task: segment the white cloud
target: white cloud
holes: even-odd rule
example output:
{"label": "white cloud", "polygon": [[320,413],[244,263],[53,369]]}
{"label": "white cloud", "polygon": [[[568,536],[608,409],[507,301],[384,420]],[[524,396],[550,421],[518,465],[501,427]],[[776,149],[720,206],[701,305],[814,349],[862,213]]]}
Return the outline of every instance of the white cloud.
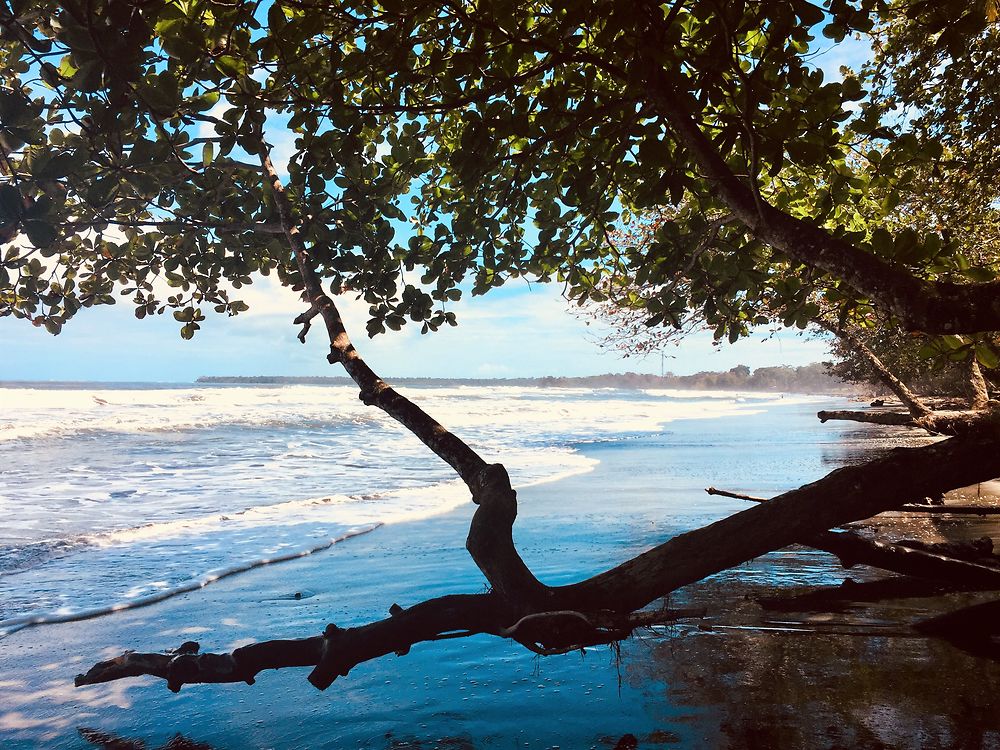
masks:
{"label": "white cloud", "polygon": [[[278,285],[272,278],[237,291],[252,306],[249,312],[230,318],[210,313],[192,342],[179,339],[178,325],[169,315],[138,321],[127,303],[81,311],[56,338],[21,321],[0,318],[0,379],[189,381],[201,375],[343,375],[325,361],[329,346],[321,325],[315,325],[304,347],[296,338],[299,328],[291,322],[305,308],[295,293]],[[659,373],[659,356],[636,359],[601,350],[586,323],[572,316],[554,284],[507,288],[455,305],[460,326],[421,336],[418,323],[370,340],[366,337],[367,304],[349,297],[336,300],[358,349],[376,371],[386,376],[497,377],[593,374],[628,371]],[[731,346],[712,347],[710,334],[697,334],[665,352],[664,369],[682,374],[705,370],[724,370],[739,364],[755,367],[780,364],[800,365],[825,358],[825,344],[785,333],[761,342],[759,335]]]}

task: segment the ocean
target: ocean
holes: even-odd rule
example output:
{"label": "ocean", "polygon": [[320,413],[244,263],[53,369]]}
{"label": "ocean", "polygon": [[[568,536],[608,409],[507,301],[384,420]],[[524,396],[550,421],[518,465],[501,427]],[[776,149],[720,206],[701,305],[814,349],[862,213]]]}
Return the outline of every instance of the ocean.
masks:
{"label": "ocean", "polygon": [[[101,732],[152,748],[174,746],[176,733],[216,749],[567,748],[654,747],[1000,747],[1000,668],[941,641],[913,635],[912,622],[967,604],[966,595],[843,604],[815,611],[768,610],[757,602],[886,576],[863,565],[846,571],[831,554],[796,546],[769,553],[670,594],[669,606],[705,608],[705,617],[637,632],[622,643],[540,660],[512,641],[484,635],[418,644],[403,658],[390,656],[361,664],[323,693],[312,688],[303,669],[266,670],[253,685],[188,685],[175,695],[157,678],[138,678],[76,689],[72,676],[127,649],[161,652],[195,638],[207,652],[225,652],[256,641],[318,635],[329,621],[348,628],[384,618],[394,603],[406,607],[435,596],[481,591],[485,582],[463,546],[473,508],[448,468],[383,414],[360,404],[352,387],[309,385],[0,386],[0,626],[0,747],[75,749]],[[515,542],[529,567],[547,584],[569,583],[613,566],[675,535],[747,508],[745,501],[705,495],[707,485],[762,496],[777,494],[894,447],[928,441],[919,431],[817,421],[816,410],[850,406],[844,398],[748,393],[559,389],[490,386],[408,387],[403,391],[491,460],[504,461],[519,492]],[[900,533],[933,539],[997,533],[995,521],[881,517],[856,527],[860,533]],[[941,675],[972,675],[940,691]],[[50,625],[103,612],[109,616]]]}
{"label": "ocean", "polygon": [[[0,388],[0,638],[26,626],[69,620],[149,603],[276,560],[314,553],[385,525],[442,514],[469,501],[468,493],[450,469],[390,417],[361,403],[354,387],[321,385],[97,384],[18,384]],[[812,411],[831,399],[780,394],[505,387],[411,387],[404,392],[488,459],[505,463],[516,487],[522,488],[590,471],[597,462],[584,449],[660,433],[671,422],[757,414],[802,405]]]}

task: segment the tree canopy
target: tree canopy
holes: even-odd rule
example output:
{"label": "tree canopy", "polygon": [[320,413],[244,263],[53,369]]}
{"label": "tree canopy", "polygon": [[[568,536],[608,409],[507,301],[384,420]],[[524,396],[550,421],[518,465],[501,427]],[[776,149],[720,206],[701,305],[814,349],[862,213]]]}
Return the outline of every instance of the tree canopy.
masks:
{"label": "tree canopy", "polygon": [[[808,318],[810,286],[824,280],[834,295],[878,304],[910,329],[953,335],[991,330],[999,323],[993,257],[973,266],[943,226],[880,225],[924,171],[962,173],[950,154],[975,154],[978,174],[988,174],[991,149],[973,147],[990,128],[991,66],[975,64],[997,36],[986,6],[832,2],[828,8],[804,1],[569,4],[421,2],[417,3],[110,2],[20,2],[2,13],[3,238],[19,240],[4,257],[2,313],[26,317],[55,331],[82,307],[130,297],[139,316],[171,309],[191,336],[210,305],[232,315],[244,308],[234,291],[270,270],[295,285],[297,270],[279,233],[273,196],[260,176],[259,151],[294,134],[286,181],[319,272],[333,290],[362,294],[372,307],[371,333],[415,320],[431,328],[455,321],[446,306],[470,287],[475,295],[520,275],[564,282],[574,297],[600,296],[600,278],[627,262],[654,281],[688,265],[699,274],[693,300],[721,332],[736,338],[766,304],[791,323]],[[828,81],[812,57],[832,41],[874,31],[886,34],[891,70]],[[613,246],[607,237],[621,217],[671,202],[684,210],[661,228],[652,247]],[[671,322],[693,299],[670,285],[648,305],[652,316]],[[710,261],[691,257],[707,227],[720,223]],[[905,121],[889,115],[899,103],[918,113]],[[928,91],[917,84],[932,69],[938,82]],[[963,116],[956,95],[976,108]],[[952,111],[949,122],[926,113]],[[891,78],[891,96],[877,95]]]}

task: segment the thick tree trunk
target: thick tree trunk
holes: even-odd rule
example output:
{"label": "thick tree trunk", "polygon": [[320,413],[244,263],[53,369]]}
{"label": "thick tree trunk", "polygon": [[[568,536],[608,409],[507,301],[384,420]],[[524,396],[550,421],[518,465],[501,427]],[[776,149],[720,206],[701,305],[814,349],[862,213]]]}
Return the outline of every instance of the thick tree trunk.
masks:
{"label": "thick tree trunk", "polygon": [[[898,318],[907,330],[941,334],[968,333],[997,330],[1000,326],[1000,281],[969,284],[919,279],[900,266],[895,266],[831,234],[821,227],[791,215],[767,203],[730,168],[696,118],[697,104],[689,92],[677,90],[672,82],[657,72],[663,68],[656,59],[650,59],[645,66],[652,72],[649,79],[650,103],[671,127],[680,143],[700,170],[702,176],[714,184],[716,194],[737,219],[746,226],[757,240],[769,245],[790,258],[842,280],[856,291],[876,301]],[[654,20],[663,15],[657,6],[650,11]],[[654,25],[649,38],[655,38],[658,29]]]}

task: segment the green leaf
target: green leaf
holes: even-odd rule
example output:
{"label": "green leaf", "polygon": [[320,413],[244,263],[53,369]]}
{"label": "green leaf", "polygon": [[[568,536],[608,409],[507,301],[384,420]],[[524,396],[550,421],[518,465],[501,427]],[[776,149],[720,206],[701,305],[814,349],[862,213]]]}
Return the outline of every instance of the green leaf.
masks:
{"label": "green leaf", "polygon": [[76,154],[67,152],[59,152],[43,162],[41,168],[35,171],[33,176],[37,179],[49,180],[56,179],[60,179],[70,174],[82,164],[83,158],[78,157]]}
{"label": "green leaf", "polygon": [[1000,357],[994,349],[989,344],[980,344],[976,346],[975,355],[978,362],[984,367],[991,369],[995,369],[1000,367]]}
{"label": "green leaf", "polygon": [[0,185],[0,223],[15,222],[19,221],[24,209],[24,200],[18,188],[9,184]]}
{"label": "green leaf", "polygon": [[203,111],[208,110],[217,104],[220,99],[220,93],[217,91],[210,91],[190,99],[189,106],[196,111]]}
{"label": "green leaf", "polygon": [[227,76],[233,78],[237,78],[247,74],[248,66],[245,60],[228,55],[223,55],[215,60],[215,65],[218,70]]}
{"label": "green leaf", "polygon": [[30,220],[24,222],[23,229],[29,240],[35,247],[42,248],[47,248],[55,242],[59,235],[57,227],[48,222],[40,220]]}

